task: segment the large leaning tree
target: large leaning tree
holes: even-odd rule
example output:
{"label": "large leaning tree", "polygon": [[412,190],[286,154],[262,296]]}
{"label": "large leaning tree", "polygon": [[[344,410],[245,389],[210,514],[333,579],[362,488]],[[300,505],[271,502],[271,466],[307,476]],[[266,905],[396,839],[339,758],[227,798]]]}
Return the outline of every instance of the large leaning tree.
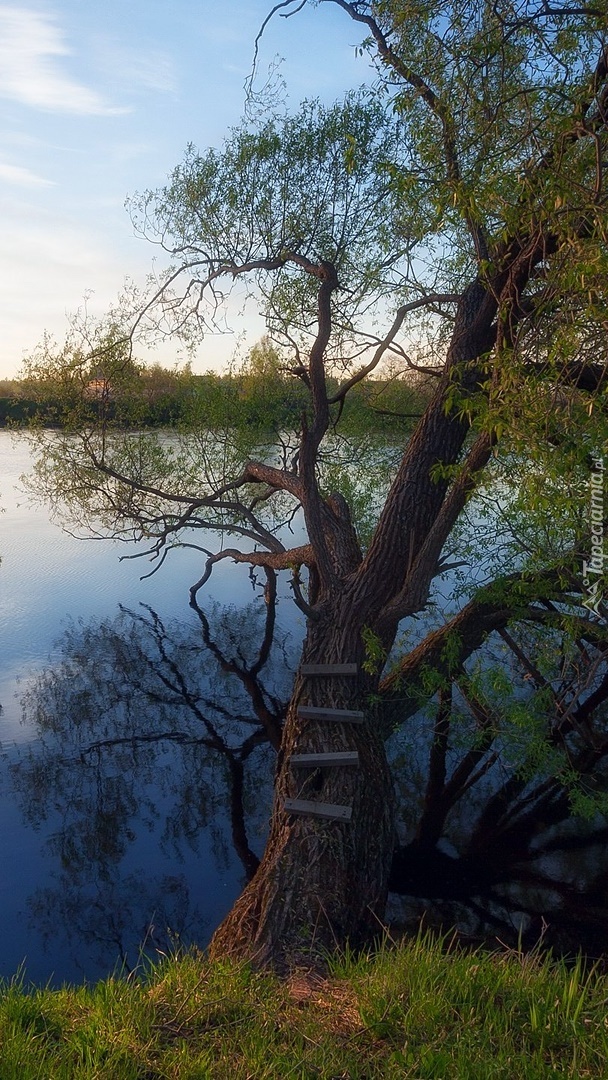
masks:
{"label": "large leaning tree", "polygon": [[[47,351],[32,364],[59,384],[73,424],[48,444],[37,476],[45,491],[102,533],[145,541],[158,558],[200,529],[217,532],[222,544],[208,551],[192,603],[220,560],[246,564],[264,575],[289,574],[295,602],[307,618],[302,665],[356,665],[357,676],[298,673],[282,731],[269,836],[261,865],[212,939],[212,949],[280,966],[376,932],[384,911],[395,842],[396,808],[385,738],[428,701],[431,730],[428,784],[416,842],[431,862],[450,807],[508,744],[507,684],[494,697],[470,663],[485,641],[500,641],[521,681],[510,716],[517,729],[519,758],[490,802],[476,840],[510,834],[563,811],[568,785],[594,777],[599,791],[608,745],[603,586],[602,450],[606,444],[608,45],[606,2],[429,0],[319,1],[340,7],[376,68],[374,85],[329,108],[308,101],[296,113],[234,130],[221,149],[200,153],[191,147],[165,187],[131,202],[137,228],[170,255],[171,268],[142,296],[131,290],[106,324],[58,355]],[[127,399],[133,343],[165,333],[193,339],[221,328],[235,292],[241,303],[258,303],[284,370],[308,392],[296,438],[284,432],[254,457],[237,431],[191,432],[184,443],[121,429],[118,402]],[[364,534],[350,504],[351,483],[330,485],[328,465],[348,395],[386,360],[432,372],[433,396],[405,442]],[[451,608],[454,614],[382,671],[400,628],[426,608],[434,579],[448,565],[459,523],[478,494],[497,502],[486,527],[487,582]],[[293,755],[356,751],[359,766],[304,768]],[[291,799],[351,808],[350,820],[291,812]],[[450,726],[466,713],[469,746],[452,767]],[[318,718],[303,706],[364,713],[363,723]],[[279,527],[301,513],[306,535],[291,547]],[[296,17],[302,3],[286,0],[273,13]],[[519,798],[519,812],[507,821],[508,804]],[[529,784],[535,769],[540,779],[533,797]]]}

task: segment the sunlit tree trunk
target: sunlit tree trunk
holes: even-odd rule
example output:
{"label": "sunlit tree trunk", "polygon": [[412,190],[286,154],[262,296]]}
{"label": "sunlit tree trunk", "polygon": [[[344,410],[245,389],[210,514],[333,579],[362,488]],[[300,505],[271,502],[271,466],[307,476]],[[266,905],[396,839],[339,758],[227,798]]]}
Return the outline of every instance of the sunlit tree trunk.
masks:
{"label": "sunlit tree trunk", "polygon": [[[288,711],[278,763],[269,838],[260,867],[212,939],[212,953],[250,956],[256,963],[283,966],[318,963],[324,951],[348,942],[361,943],[379,930],[385,906],[394,841],[394,807],[391,776],[370,697],[375,683],[362,674],[358,676],[298,676]],[[302,659],[307,663],[362,663],[361,627],[340,624],[330,617],[310,626]],[[337,752],[357,751],[359,766],[304,768],[292,762],[292,754]],[[286,798],[352,808],[352,817],[348,822],[285,811]],[[364,712],[364,724],[302,718],[297,714],[300,705]]]}

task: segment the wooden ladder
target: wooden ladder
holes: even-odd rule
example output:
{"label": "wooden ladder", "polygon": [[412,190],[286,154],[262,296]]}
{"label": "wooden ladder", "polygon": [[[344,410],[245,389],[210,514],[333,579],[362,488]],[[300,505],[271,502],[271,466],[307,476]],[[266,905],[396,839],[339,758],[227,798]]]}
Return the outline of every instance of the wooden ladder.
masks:
{"label": "wooden ladder", "polygon": [[[347,822],[351,820],[353,807],[310,800],[285,798],[284,810],[297,815],[306,815]],[[359,767],[359,756],[357,751],[342,751],[338,752],[293,754],[290,760],[290,765],[306,768],[325,768],[350,766]],[[308,706],[299,706],[297,715],[302,718],[345,723],[364,723],[364,713],[360,711]],[[300,670],[303,676],[357,676],[357,664],[346,663],[329,665],[317,664],[302,664]]]}

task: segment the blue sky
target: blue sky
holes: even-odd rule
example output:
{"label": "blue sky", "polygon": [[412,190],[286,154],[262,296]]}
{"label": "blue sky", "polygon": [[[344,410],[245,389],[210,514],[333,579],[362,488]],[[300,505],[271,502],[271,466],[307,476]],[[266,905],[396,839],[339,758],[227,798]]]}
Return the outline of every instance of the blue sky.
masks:
{"label": "blue sky", "polygon": [[[263,0],[31,0],[25,4],[0,2],[0,194],[3,215],[0,237],[0,377],[13,377],[47,329],[60,341],[66,328],[66,314],[79,308],[88,293],[87,308],[100,313],[114,299],[126,275],[142,281],[154,255],[151,245],[136,238],[123,204],[130,193],[160,186],[190,141],[202,148],[220,143],[224,132],[242,116],[245,80],[250,70],[255,36],[272,3]],[[354,47],[362,36],[339,9],[325,3],[286,20],[274,17],[261,42],[260,71],[263,75],[278,55],[292,108],[304,96],[332,100],[369,77],[366,62],[356,58]],[[229,359],[235,342],[212,340],[198,352],[195,371],[221,365]]]}

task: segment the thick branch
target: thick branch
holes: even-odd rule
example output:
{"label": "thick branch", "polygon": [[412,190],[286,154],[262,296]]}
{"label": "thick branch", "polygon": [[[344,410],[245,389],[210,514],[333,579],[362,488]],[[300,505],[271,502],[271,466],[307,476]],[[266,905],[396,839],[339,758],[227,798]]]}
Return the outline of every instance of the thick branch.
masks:
{"label": "thick branch", "polygon": [[329,412],[324,363],[326,349],[330,338],[332,326],[331,309],[332,294],[339,286],[334,264],[322,262],[321,282],[318,293],[318,325],[317,334],[309,355],[308,371],[313,409],[312,426],[303,421],[299,459],[300,474],[304,491],[303,506],[309,538],[315,553],[315,559],[320,581],[323,589],[329,589],[335,578],[335,571],[323,526],[324,522],[323,505],[317,482],[317,457],[319,446],[329,426]]}
{"label": "thick branch", "polygon": [[[533,602],[560,586],[560,574],[558,569],[550,569],[524,579],[517,572],[502,579],[496,598],[488,597],[488,591],[484,589],[443,626],[432,632],[402,660],[381,682],[379,691],[385,703],[383,724],[387,735],[416,712],[420,706],[422,688],[421,677],[425,670],[433,669],[441,678],[450,679],[481,646],[490,633],[503,629],[511,620],[538,622],[554,625],[560,614],[536,607]],[[577,618],[578,632],[596,643],[605,642],[605,632],[591,619]],[[569,614],[569,626],[575,617]],[[510,595],[511,585],[515,591]]]}
{"label": "thick branch", "polygon": [[439,559],[445,543],[477,483],[480,470],[487,464],[495,441],[491,434],[482,431],[470,450],[459,474],[448,491],[440,510],[422,546],[414,558],[403,589],[383,613],[383,619],[395,622],[421,609],[426,602],[431,582],[437,571]]}
{"label": "thick branch", "polygon": [[285,570],[304,565],[309,566],[314,563],[314,553],[311,545],[304,545],[281,552],[242,552],[237,549],[225,549],[208,557],[204,573],[197,583],[190,588],[191,605],[195,607],[196,595],[208,580],[215,565],[226,558],[232,559],[235,563],[242,563],[252,566],[256,566],[278,570]]}
{"label": "thick branch", "polygon": [[408,443],[364,560],[353,583],[354,603],[360,609],[362,622],[374,622],[380,612],[402,589],[416,553],[425,542],[441,510],[449,484],[447,479],[437,474],[437,466],[450,467],[458,461],[470,427],[468,416],[464,410],[457,412],[449,402],[456,385],[464,397],[479,387],[482,374],[480,360],[493,346],[495,331],[492,320],[496,312],[496,302],[480,281],[476,280],[465,291],[458,305],[457,315],[442,381]]}

